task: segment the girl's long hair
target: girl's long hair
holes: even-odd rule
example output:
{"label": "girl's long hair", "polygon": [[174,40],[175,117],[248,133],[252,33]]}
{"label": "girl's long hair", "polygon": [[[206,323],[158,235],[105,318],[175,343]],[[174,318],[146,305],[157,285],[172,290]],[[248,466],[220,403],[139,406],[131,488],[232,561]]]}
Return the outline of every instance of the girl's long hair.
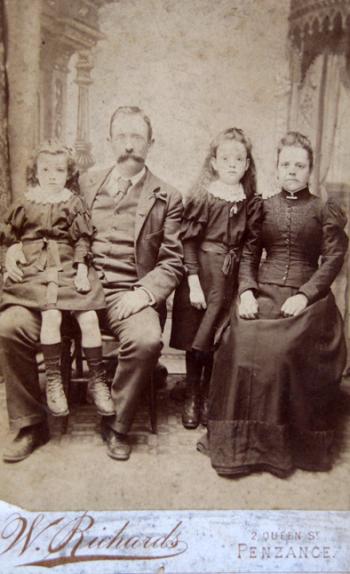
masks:
{"label": "girl's long hair", "polygon": [[29,186],[33,187],[39,184],[37,173],[37,162],[40,154],[60,155],[62,154],[66,156],[67,160],[67,179],[65,187],[69,189],[74,193],[79,194],[80,190],[78,181],[79,173],[75,158],[74,157],[72,149],[55,140],[47,140],[41,144],[31,158],[26,170],[26,181]]}
{"label": "girl's long hair", "polygon": [[246,149],[249,165],[241,181],[245,194],[248,199],[255,195],[257,190],[256,177],[256,169],[254,159],[252,153],[252,145],[250,140],[241,129],[233,127],[220,132],[211,143],[201,171],[197,179],[186,195],[185,204],[201,204],[205,199],[207,195],[209,185],[213,180],[217,179],[217,174],[212,165],[212,159],[216,158],[217,150],[220,144],[225,141],[234,140],[243,144]]}

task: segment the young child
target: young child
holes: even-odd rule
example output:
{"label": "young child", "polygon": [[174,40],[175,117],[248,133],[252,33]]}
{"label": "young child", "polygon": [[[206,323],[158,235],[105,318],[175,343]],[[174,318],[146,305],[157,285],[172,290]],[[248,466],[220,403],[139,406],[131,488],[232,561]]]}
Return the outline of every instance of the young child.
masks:
{"label": "young child", "polygon": [[90,266],[90,244],[93,234],[93,229],[86,206],[77,192],[77,170],[69,149],[58,143],[49,141],[41,146],[27,173],[28,188],[22,199],[14,203],[9,209],[5,222],[5,243],[22,242],[24,257],[21,267],[21,277],[5,277],[3,288],[2,306],[17,305],[40,310],[42,319],[40,339],[46,370],[46,397],[49,410],[54,416],[66,416],[69,411],[62,383],[60,366],[61,352],[61,324],[63,311],[69,311],[76,317],[82,333],[82,345],[89,368],[89,391],[101,415],[114,415],[114,407],[106,381],[102,358],[102,342],[96,310],[105,308],[104,295],[95,270]]}
{"label": "young child", "polygon": [[186,387],[182,418],[184,428],[196,428],[200,422],[205,425],[207,421],[208,391],[213,359],[214,336],[227,315],[236,290],[236,282],[242,244],[248,238],[247,229],[253,222],[259,210],[260,200],[256,195],[256,175],[251,143],[241,129],[229,128],[219,134],[211,144],[199,178],[186,198],[182,234],[187,275],[175,293],[173,309],[173,319],[170,346],[186,351]]}

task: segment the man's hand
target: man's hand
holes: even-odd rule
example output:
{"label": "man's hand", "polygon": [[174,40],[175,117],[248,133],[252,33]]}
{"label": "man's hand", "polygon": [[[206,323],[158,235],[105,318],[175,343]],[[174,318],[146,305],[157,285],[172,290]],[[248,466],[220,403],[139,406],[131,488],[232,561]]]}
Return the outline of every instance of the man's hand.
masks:
{"label": "man's hand", "polygon": [[290,297],[285,301],[281,308],[281,312],[283,316],[288,317],[297,316],[307,307],[308,303],[308,299],[304,294],[300,293]]}
{"label": "man's hand", "polygon": [[238,308],[238,312],[240,317],[246,319],[254,319],[258,317],[258,304],[253,292],[254,291],[248,290],[243,292],[240,296],[240,300]]}
{"label": "man's hand", "polygon": [[23,278],[23,272],[18,264],[25,264],[26,260],[23,252],[22,243],[16,243],[8,248],[5,258],[5,268],[8,276],[12,281],[17,282],[22,282]]}
{"label": "man's hand", "polygon": [[198,309],[206,309],[207,307],[204,294],[200,283],[198,275],[193,274],[188,276],[188,280],[189,288],[190,292],[189,293],[190,302],[192,306]]}
{"label": "man's hand", "polygon": [[133,291],[126,292],[120,300],[117,306],[116,305],[116,310],[120,320],[125,319],[134,314],[140,311],[146,307],[150,304],[150,297],[146,291],[142,288],[138,288]]}

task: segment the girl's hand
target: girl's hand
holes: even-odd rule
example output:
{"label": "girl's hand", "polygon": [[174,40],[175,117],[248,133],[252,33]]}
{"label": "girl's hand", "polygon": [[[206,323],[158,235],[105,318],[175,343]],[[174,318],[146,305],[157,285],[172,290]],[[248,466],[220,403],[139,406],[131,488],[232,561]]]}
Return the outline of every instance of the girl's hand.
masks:
{"label": "girl's hand", "polygon": [[290,297],[285,301],[281,308],[281,312],[283,316],[288,317],[297,316],[307,307],[308,303],[308,299],[304,294],[300,293]]}
{"label": "girl's hand", "polygon": [[200,283],[198,275],[189,275],[188,280],[190,292],[189,294],[190,302],[192,306],[198,309],[206,309],[207,307],[204,294],[202,289]]}
{"label": "girl's hand", "polygon": [[74,281],[75,286],[78,292],[83,293],[89,292],[91,288],[90,282],[88,278],[88,269],[86,265],[81,263],[78,266],[77,272]]}
{"label": "girl's hand", "polygon": [[246,319],[254,319],[258,317],[258,304],[253,292],[254,291],[248,290],[243,292],[240,296],[240,301],[238,307],[238,312],[240,317]]}
{"label": "girl's hand", "polygon": [[82,293],[86,293],[90,291],[91,287],[90,282],[87,276],[85,276],[77,274],[74,279],[75,286],[78,292]]}

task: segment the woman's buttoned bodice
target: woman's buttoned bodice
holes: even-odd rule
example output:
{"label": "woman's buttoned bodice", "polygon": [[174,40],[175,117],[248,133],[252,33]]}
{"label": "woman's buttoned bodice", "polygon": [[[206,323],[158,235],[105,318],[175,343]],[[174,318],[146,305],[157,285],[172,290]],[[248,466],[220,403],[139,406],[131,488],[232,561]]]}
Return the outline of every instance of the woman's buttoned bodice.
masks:
{"label": "woman's buttoned bodice", "polygon": [[289,198],[287,194],[283,193],[265,202],[264,214],[262,225],[262,245],[266,251],[266,259],[262,264],[259,275],[259,280],[263,282],[277,282],[284,285],[298,287],[312,275],[317,269],[322,246],[322,224],[323,216],[321,202],[309,193],[302,192],[301,197]]}
{"label": "woman's buttoned bodice", "polygon": [[[347,245],[347,239],[343,228],[347,220],[340,208],[331,200],[324,204],[321,199],[312,195],[306,187],[293,197],[285,191],[263,201],[260,237],[253,249],[245,250],[243,254],[240,276],[240,292],[248,288],[257,288],[257,282],[298,288],[303,293],[312,301],[328,291],[343,263]],[[267,257],[262,261],[258,272],[260,257],[264,249]]]}

